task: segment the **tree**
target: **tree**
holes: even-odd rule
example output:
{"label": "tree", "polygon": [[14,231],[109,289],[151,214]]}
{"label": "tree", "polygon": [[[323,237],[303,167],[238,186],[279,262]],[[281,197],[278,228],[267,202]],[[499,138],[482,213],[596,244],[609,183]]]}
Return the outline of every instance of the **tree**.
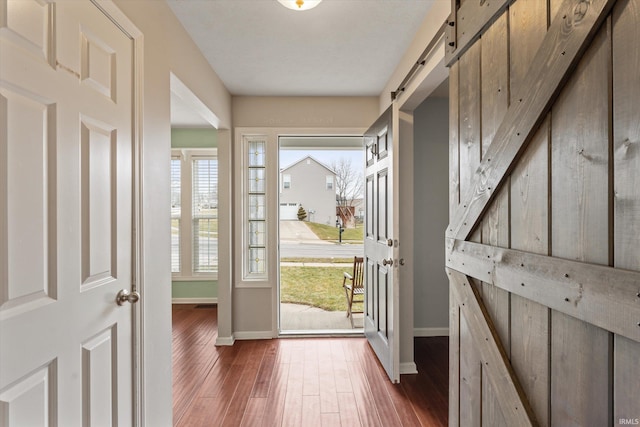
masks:
{"label": "tree", "polygon": [[301,221],[305,220],[307,217],[307,213],[303,206],[301,205],[298,210],[297,215],[298,219]]}
{"label": "tree", "polygon": [[364,179],[361,173],[353,166],[350,158],[339,157],[341,158],[331,161],[331,167],[336,174],[336,181],[335,186],[338,206],[352,207],[354,204],[354,200],[362,197],[364,183]]}

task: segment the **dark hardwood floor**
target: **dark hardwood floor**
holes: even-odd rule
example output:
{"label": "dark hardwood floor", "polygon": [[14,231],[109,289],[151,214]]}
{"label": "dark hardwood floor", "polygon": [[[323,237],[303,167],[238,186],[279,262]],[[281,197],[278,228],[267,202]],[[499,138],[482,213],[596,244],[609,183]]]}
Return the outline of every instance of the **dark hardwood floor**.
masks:
{"label": "dark hardwood floor", "polygon": [[380,426],[446,426],[448,422],[448,342],[446,338],[416,338],[415,343],[415,358],[419,374],[402,376],[400,384],[391,384],[365,338],[317,338],[238,341],[231,347],[214,347],[217,334],[216,306],[173,305],[173,422],[175,426]]}

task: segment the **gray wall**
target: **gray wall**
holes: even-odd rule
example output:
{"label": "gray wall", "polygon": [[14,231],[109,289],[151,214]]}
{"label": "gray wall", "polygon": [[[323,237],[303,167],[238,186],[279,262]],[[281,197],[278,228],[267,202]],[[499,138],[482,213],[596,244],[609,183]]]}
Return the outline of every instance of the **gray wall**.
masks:
{"label": "gray wall", "polygon": [[448,307],[449,293],[448,282],[444,269],[445,265],[444,250],[444,235],[448,220],[448,99],[431,97],[425,100],[414,112],[414,258],[414,332],[416,336],[435,335],[445,334],[443,328],[448,328]]}

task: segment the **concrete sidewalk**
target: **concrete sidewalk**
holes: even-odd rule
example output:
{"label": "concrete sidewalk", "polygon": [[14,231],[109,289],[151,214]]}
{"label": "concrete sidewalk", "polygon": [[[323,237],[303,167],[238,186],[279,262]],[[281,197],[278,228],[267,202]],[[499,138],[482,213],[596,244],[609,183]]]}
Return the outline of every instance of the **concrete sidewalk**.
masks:
{"label": "concrete sidewalk", "polygon": [[290,267],[338,267],[350,270],[353,268],[353,263],[329,263],[307,262],[281,262],[279,266]]}
{"label": "concrete sidewalk", "polygon": [[326,311],[319,308],[298,304],[284,303],[280,303],[280,324],[282,332],[299,332],[328,331],[332,333],[362,333],[363,323],[363,314],[354,314],[354,328],[352,328],[349,318],[346,315],[346,311]]}

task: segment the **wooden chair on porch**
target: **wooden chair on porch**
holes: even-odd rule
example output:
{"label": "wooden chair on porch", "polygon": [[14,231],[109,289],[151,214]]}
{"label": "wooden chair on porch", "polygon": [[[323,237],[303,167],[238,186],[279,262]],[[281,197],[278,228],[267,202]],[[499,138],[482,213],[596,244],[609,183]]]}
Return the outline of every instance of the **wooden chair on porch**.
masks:
{"label": "wooden chair on porch", "polygon": [[344,272],[343,287],[347,301],[347,315],[350,319],[352,328],[354,327],[353,314],[356,313],[363,313],[363,311],[353,311],[352,307],[354,302],[357,303],[364,303],[364,286],[363,282],[364,270],[364,263],[362,257],[354,257],[353,270],[351,274]]}

